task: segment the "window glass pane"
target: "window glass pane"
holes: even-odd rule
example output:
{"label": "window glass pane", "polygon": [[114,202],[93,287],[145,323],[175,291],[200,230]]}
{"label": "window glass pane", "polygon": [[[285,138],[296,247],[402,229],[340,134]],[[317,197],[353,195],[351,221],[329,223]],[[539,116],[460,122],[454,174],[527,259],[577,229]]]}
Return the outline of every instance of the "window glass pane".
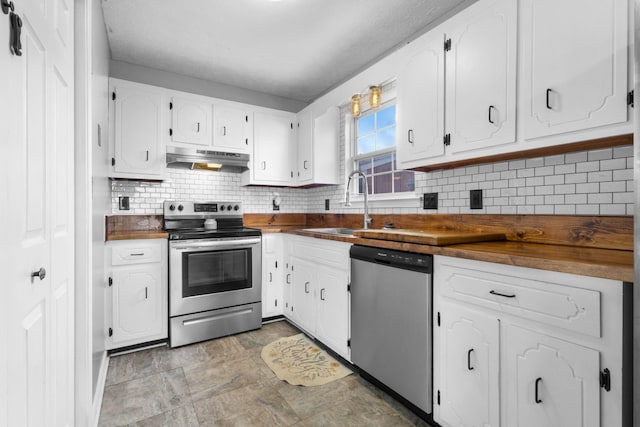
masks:
{"label": "window glass pane", "polygon": [[358,165],[358,170],[368,175],[372,173],[371,157],[367,159],[359,160]]}
{"label": "window glass pane", "polygon": [[378,150],[386,148],[395,146],[395,132],[396,128],[395,127],[388,128],[378,132],[377,134],[376,149]]}
{"label": "window glass pane", "polygon": [[398,193],[399,192],[415,191],[414,173],[409,171],[399,171],[394,173],[394,192]]}
{"label": "window glass pane", "polygon": [[374,131],[375,121],[375,116],[372,114],[358,118],[357,123],[358,127],[357,132],[359,136],[365,135]]}
{"label": "window glass pane", "polygon": [[374,151],[375,149],[375,135],[372,134],[363,138],[358,138],[358,142],[357,151],[358,154],[362,154]]}
{"label": "window glass pane", "polygon": [[392,191],[392,173],[386,173],[388,174],[376,175],[374,177],[374,194],[391,193]]}
{"label": "window glass pane", "polygon": [[392,155],[390,152],[389,154],[377,157],[375,157],[373,161],[374,165],[374,170],[373,168],[374,173],[389,172],[392,170]]}
{"label": "window glass pane", "polygon": [[393,125],[395,125],[396,119],[396,107],[397,106],[393,105],[383,109],[376,113],[377,117],[376,116],[377,122],[377,127],[378,129]]}
{"label": "window glass pane", "polygon": [[[364,180],[360,177],[359,176],[358,183],[358,191],[360,194],[364,194]],[[371,178],[369,175],[367,178],[368,192],[368,194],[372,194],[372,183]]]}

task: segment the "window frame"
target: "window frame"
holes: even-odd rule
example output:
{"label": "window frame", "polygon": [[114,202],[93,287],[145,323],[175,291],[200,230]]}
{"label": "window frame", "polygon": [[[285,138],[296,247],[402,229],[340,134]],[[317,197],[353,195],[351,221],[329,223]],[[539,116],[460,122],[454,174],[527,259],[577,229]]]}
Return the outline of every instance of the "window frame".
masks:
{"label": "window frame", "polygon": [[[345,150],[345,175],[344,179],[345,187],[345,191],[348,181],[348,177],[356,168],[357,161],[366,158],[376,157],[397,152],[397,142],[398,138],[397,129],[398,122],[397,113],[397,92],[394,86],[392,89],[384,90],[381,104],[376,110],[382,109],[396,104],[396,140],[394,146],[364,154],[357,154],[357,120],[365,115],[374,113],[374,110],[366,103],[359,117],[353,117],[348,110],[345,115],[345,145],[348,145]],[[415,206],[415,202],[420,199],[416,192],[415,173],[414,176],[414,191],[374,194],[368,194],[369,206],[390,207]],[[351,200],[357,207],[361,207],[364,203],[364,195],[358,192],[358,181],[353,181],[349,190]],[[398,172],[405,169],[397,169]]]}

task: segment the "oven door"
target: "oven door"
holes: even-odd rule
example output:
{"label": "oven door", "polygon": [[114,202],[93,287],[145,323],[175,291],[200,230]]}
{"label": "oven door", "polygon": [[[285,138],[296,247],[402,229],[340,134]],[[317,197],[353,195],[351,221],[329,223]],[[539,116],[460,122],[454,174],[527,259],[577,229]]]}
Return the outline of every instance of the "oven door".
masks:
{"label": "oven door", "polygon": [[173,241],[169,243],[169,303],[170,317],[257,302],[261,302],[261,237],[239,238]]}

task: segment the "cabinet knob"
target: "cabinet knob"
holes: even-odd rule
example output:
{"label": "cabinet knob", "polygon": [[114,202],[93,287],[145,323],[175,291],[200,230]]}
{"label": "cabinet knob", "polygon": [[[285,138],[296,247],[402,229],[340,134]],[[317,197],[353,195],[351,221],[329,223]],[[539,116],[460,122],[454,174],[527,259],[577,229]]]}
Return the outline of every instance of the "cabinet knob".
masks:
{"label": "cabinet knob", "polygon": [[35,277],[39,278],[41,281],[44,280],[46,276],[46,271],[43,267],[38,270],[31,273],[32,282]]}

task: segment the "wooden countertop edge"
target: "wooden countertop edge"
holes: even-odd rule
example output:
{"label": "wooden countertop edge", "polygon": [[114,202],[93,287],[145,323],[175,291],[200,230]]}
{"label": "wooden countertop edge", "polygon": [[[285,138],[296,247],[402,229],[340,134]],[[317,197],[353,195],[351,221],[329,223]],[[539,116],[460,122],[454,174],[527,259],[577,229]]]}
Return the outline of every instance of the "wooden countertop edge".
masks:
{"label": "wooden countertop edge", "polygon": [[589,276],[627,282],[633,282],[634,278],[633,265],[633,252],[629,251],[575,247],[534,243],[515,242],[509,241],[469,243],[445,246],[434,246],[337,235],[331,235],[299,230],[290,230],[286,233],[330,240],[341,241],[360,245],[427,254],[448,256],[488,262]]}
{"label": "wooden countertop edge", "polygon": [[167,239],[169,234],[165,231],[159,230],[133,230],[131,231],[121,231],[108,233],[105,238],[106,241],[123,240],[148,239]]}

